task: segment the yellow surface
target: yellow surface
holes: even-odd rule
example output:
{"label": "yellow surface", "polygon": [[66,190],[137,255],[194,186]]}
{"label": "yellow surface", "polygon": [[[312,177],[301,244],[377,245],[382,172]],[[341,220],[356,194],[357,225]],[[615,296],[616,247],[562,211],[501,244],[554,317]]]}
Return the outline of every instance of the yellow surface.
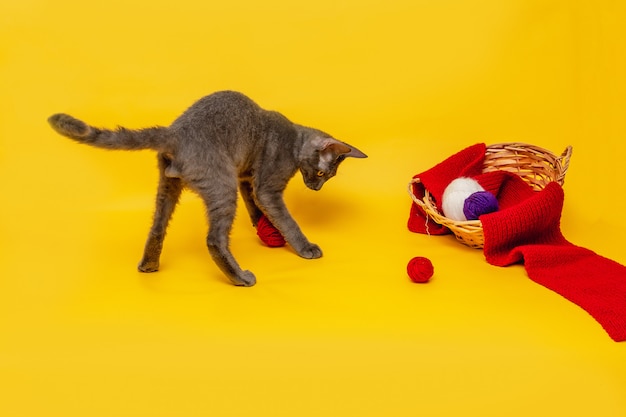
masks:
{"label": "yellow surface", "polygon": [[[480,251],[465,248],[450,237],[428,237],[405,230],[410,201],[405,188],[410,177],[474,142],[525,141],[559,152],[571,143],[575,151],[567,178],[562,230],[571,241],[624,264],[624,155],[626,151],[626,5],[618,1],[396,1],[318,0],[306,3],[280,0],[256,1],[2,0],[0,7],[0,171],[3,195],[0,214],[0,416],[514,416],[626,416],[626,344],[613,342],[585,311],[529,280],[522,266],[500,268],[488,265]],[[285,198],[307,235],[326,251],[322,260],[301,260],[288,249],[263,248],[242,212],[232,235],[233,250],[242,265],[256,272],[259,283],[251,289],[229,286],[204,248],[205,218],[199,199],[185,193],[166,239],[161,272],[147,275],[136,272],[151,217],[156,175],[152,152],[108,152],[72,143],[54,133],[45,123],[49,114],[64,111],[100,126],[142,127],[169,123],[198,97],[225,88],[243,91],[265,107],[278,110],[299,123],[313,125],[361,148],[371,158],[347,161],[319,194],[308,190],[296,176]],[[430,257],[437,271],[429,284],[410,283],[404,268],[413,255]]]}

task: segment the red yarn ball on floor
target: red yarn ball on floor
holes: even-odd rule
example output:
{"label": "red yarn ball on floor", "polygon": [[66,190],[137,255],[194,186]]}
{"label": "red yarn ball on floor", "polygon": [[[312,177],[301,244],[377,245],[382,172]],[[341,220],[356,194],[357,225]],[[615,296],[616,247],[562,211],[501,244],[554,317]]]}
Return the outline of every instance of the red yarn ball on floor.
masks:
{"label": "red yarn ball on floor", "polygon": [[282,235],[264,215],[258,220],[257,227],[257,234],[262,241],[269,247],[281,247],[285,245],[286,241]]}
{"label": "red yarn ball on floor", "polygon": [[411,280],[416,283],[425,283],[429,281],[432,276],[434,272],[434,268],[431,262],[428,258],[422,257],[413,257],[409,262],[407,266],[407,272]]}

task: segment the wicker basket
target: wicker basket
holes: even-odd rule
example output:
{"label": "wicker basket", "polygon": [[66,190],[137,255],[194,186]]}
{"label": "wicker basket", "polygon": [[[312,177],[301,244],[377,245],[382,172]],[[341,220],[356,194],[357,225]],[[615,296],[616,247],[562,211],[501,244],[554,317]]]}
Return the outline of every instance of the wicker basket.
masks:
{"label": "wicker basket", "polygon": [[[536,192],[542,189],[550,182],[555,181],[562,185],[567,171],[572,153],[572,147],[568,146],[559,158],[546,149],[523,143],[501,143],[488,146],[486,150],[483,168],[483,173],[499,170],[509,171],[518,175],[530,185]],[[484,242],[482,224],[480,220],[464,221],[454,221],[446,217],[439,212],[427,189],[422,200],[413,194],[413,184],[421,182],[418,177],[409,182],[408,190],[414,202],[423,209],[427,216],[435,222],[450,229],[459,241],[468,246],[475,248],[483,248]]]}

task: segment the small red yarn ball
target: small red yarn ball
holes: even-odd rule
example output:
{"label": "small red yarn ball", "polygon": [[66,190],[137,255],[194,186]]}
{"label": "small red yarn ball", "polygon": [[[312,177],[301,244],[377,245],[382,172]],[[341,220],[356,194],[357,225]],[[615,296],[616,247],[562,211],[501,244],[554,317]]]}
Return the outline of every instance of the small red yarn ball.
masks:
{"label": "small red yarn ball", "polygon": [[416,283],[424,283],[428,282],[433,275],[434,271],[434,267],[429,259],[424,257],[413,257],[409,262],[407,266],[407,272],[411,280]]}
{"label": "small red yarn ball", "polygon": [[286,242],[282,235],[264,215],[262,215],[257,224],[257,234],[261,240],[269,247],[280,247],[285,246]]}

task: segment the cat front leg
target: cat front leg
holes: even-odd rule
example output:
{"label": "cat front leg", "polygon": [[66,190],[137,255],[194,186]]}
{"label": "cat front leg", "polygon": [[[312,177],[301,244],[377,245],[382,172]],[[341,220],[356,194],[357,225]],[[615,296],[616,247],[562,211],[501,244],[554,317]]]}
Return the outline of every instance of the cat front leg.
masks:
{"label": "cat front leg", "polygon": [[316,244],[310,242],[303,233],[298,225],[289,212],[285,204],[282,196],[282,192],[273,191],[267,191],[262,189],[256,191],[256,199],[259,206],[271,222],[280,232],[288,243],[296,252],[300,256],[307,259],[311,259],[320,258],[323,254],[321,248]]}
{"label": "cat front leg", "polygon": [[307,242],[301,245],[300,244],[300,249],[295,250],[298,254],[298,255],[306,259],[316,259],[322,257],[323,253],[320,247],[316,244],[309,242]]}

